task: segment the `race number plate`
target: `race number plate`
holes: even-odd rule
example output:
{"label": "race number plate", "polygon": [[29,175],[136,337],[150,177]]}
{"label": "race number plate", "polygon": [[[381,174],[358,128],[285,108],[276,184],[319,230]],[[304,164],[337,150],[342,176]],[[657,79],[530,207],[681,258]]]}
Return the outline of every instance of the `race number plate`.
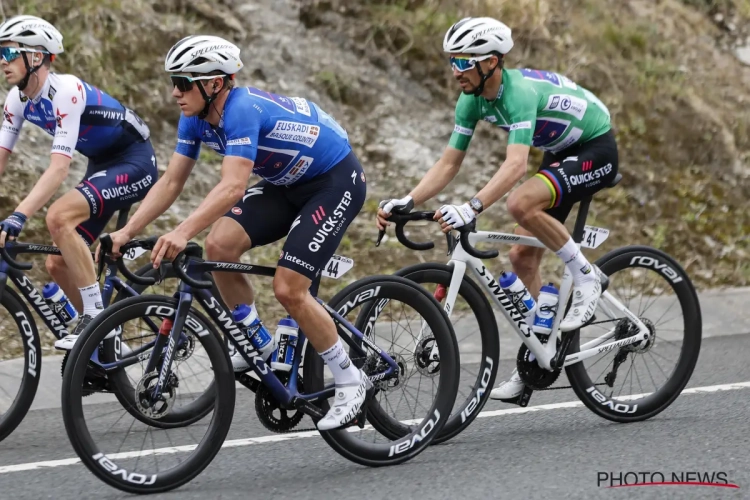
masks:
{"label": "race number plate", "polygon": [[322,275],[335,279],[338,279],[351,269],[353,267],[354,263],[353,259],[334,254],[323,269]]}
{"label": "race number plate", "polygon": [[601,245],[609,237],[609,229],[601,228],[585,225],[583,240],[581,243],[582,247],[594,249]]}

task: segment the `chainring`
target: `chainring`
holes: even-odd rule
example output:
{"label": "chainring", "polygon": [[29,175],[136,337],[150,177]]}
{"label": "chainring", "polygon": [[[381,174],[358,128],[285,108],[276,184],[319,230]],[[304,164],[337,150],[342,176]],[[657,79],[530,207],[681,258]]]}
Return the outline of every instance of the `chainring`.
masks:
{"label": "chainring", "polygon": [[[517,365],[518,373],[526,386],[534,390],[542,390],[547,388],[553,384],[558,378],[563,368],[561,367],[553,371],[549,371],[539,366],[536,360],[530,361],[531,352],[525,344],[521,344],[517,357]],[[559,349],[561,342],[558,337],[556,347]]]}
{"label": "chainring", "polygon": [[[258,418],[265,428],[276,433],[284,433],[289,432],[295,428],[301,421],[305,414],[299,409],[283,409],[266,385],[260,383],[255,394],[255,408]],[[282,372],[276,372],[277,376],[282,383],[286,383],[288,376]],[[302,379],[298,374],[297,379],[298,391],[303,393],[303,384]]]}
{"label": "chainring", "polygon": [[[84,377],[84,382],[81,396],[86,397],[95,393],[108,392],[112,392],[106,375],[98,375],[92,372],[95,366],[90,363],[88,364],[86,373]],[[61,376],[64,376],[64,373],[71,351],[66,351],[61,364]]]}

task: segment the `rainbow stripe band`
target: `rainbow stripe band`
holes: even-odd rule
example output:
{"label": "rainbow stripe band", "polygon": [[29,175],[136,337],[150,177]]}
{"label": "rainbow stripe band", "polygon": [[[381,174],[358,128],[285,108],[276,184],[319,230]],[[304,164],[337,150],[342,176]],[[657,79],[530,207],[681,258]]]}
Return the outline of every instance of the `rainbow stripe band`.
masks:
{"label": "rainbow stripe band", "polygon": [[551,195],[551,200],[550,204],[548,208],[551,208],[559,206],[562,199],[562,191],[558,182],[551,174],[545,171],[541,171],[534,175],[543,181],[550,191]]}

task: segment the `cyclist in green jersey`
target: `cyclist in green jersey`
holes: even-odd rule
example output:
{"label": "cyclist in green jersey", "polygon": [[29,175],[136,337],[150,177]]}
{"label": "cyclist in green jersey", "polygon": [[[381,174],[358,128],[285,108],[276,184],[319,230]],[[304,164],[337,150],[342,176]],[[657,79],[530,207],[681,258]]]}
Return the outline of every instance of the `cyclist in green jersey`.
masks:
{"label": "cyclist in green jersey", "polygon": [[[496,19],[486,18],[463,18],[448,30],[443,40],[444,51],[449,53],[454,76],[463,91],[456,105],[454,130],[447,147],[438,161],[405,198],[381,201],[377,217],[378,229],[385,228],[392,209],[408,209],[426,202],[442,191],[459,171],[476,126],[480,120],[490,122],[509,133],[505,160],[487,185],[468,202],[461,205],[444,205],[434,213],[445,233],[469,223],[484,210],[507,194],[525,176],[530,146],[545,151],[537,173],[508,195],[507,208],[518,224],[515,234],[535,236],[562,259],[574,279],[573,304],[559,327],[564,332],[580,328],[592,319],[602,288],[603,274],[583,256],[564,224],[573,204],[607,186],[616,176],[618,169],[618,151],[606,106],[589,91],[564,76],[549,71],[504,68],[504,57],[513,47],[511,29]],[[513,269],[534,297],[538,296],[541,285],[540,264],[544,250],[526,246],[512,246],[510,258]],[[524,384],[515,370],[513,376],[491,392],[492,399],[512,400],[522,392]]]}

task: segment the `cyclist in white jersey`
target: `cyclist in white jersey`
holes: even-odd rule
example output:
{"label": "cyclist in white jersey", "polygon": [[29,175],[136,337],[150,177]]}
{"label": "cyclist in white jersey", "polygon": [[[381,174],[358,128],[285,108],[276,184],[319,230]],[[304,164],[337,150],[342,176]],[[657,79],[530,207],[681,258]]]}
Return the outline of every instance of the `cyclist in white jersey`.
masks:
{"label": "cyclist in white jersey", "polygon": [[56,349],[71,349],[79,333],[103,308],[101,293],[89,247],[102,231],[114,213],[143,199],[158,177],[155,155],[150,142],[149,128],[132,111],[96,87],[72,75],[52,73],[51,64],[57,55],[63,52],[63,36],[53,25],[38,17],[24,15],[11,18],[0,25],[0,62],[6,81],[13,85],[5,100],[2,127],[0,131],[0,175],[5,168],[25,122],[39,127],[53,137],[49,166],[11,215],[0,222],[0,246],[18,237],[26,221],[49,201],[66,179],[74,150],[89,159],[88,168],[80,183],[53,203],[45,216],[54,243],[60,248],[62,256],[48,256],[46,268],[80,313],[78,324],[69,335],[55,342]]}

